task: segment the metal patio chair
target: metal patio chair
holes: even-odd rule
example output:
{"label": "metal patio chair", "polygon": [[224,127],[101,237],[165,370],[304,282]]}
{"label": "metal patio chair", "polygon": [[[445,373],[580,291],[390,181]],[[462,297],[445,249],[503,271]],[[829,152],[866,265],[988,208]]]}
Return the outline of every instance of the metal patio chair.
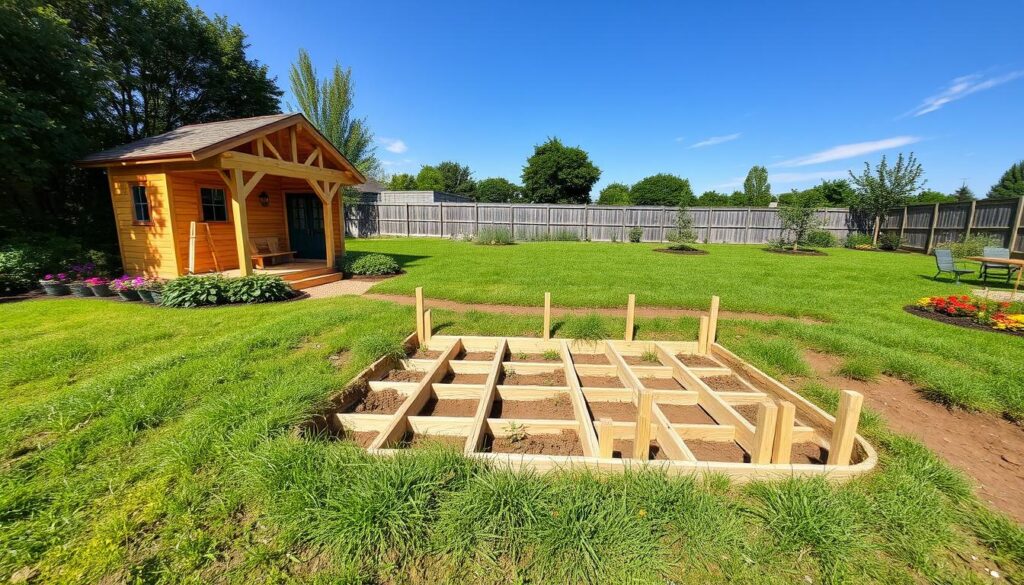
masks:
{"label": "metal patio chair", "polygon": [[940,274],[947,272],[954,274],[957,283],[960,283],[960,278],[961,274],[970,274],[975,271],[972,269],[966,269],[957,267],[951,250],[945,249],[934,249],[934,255],[936,260],[937,272],[933,279],[937,279]]}

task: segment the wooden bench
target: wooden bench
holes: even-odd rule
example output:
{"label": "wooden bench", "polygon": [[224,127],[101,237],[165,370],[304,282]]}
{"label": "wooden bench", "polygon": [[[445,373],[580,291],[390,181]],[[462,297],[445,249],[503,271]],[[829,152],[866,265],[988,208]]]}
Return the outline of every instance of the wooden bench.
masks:
{"label": "wooden bench", "polygon": [[274,237],[266,237],[262,238],[250,238],[249,242],[250,246],[251,259],[254,261],[256,268],[262,269],[267,265],[273,265],[283,262],[288,262],[294,259],[294,251],[281,250],[278,242],[278,238]]}

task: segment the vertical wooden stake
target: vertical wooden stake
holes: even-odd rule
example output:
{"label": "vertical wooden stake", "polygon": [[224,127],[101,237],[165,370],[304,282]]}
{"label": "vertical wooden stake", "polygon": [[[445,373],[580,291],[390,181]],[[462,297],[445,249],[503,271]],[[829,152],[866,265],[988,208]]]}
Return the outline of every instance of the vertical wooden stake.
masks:
{"label": "vertical wooden stake", "polygon": [[795,421],[795,408],[792,403],[784,401],[778,404],[778,412],[774,444],[771,463],[782,464],[789,464],[791,459],[793,429]]}
{"label": "vertical wooden stake", "polygon": [[709,317],[703,314],[700,318],[700,325],[698,339],[698,349],[697,353],[701,355],[706,355],[708,352],[708,338],[710,323]]}
{"label": "vertical wooden stake", "polygon": [[417,339],[420,344],[424,344],[424,329],[423,306],[423,291],[422,287],[416,287],[415,291],[416,305],[415,309],[416,313],[416,327]]}
{"label": "vertical wooden stake", "polygon": [[640,389],[638,399],[636,424],[633,447],[633,458],[639,460],[646,461],[649,456],[649,448],[651,432],[652,399],[653,395],[651,391],[647,389]]}
{"label": "vertical wooden stake", "polygon": [[432,336],[432,321],[431,310],[426,310],[423,315],[424,325],[423,324],[424,332],[424,343],[429,343]]}
{"label": "vertical wooden stake", "polygon": [[717,331],[717,324],[719,315],[720,297],[716,296],[712,296],[709,314],[709,318],[708,341],[707,339],[708,348],[715,343]]}
{"label": "vertical wooden stake", "polygon": [[189,243],[188,274],[195,274],[195,263],[196,241],[196,221],[190,222]]}
{"label": "vertical wooden stake", "polygon": [[597,429],[599,445],[598,456],[601,458],[612,458],[613,454],[613,447],[614,439],[612,418],[603,418],[599,420]]}
{"label": "vertical wooden stake", "polygon": [[551,313],[550,309],[551,301],[551,292],[545,292],[544,299],[544,314],[543,337],[544,340],[550,339],[551,327]]}
{"label": "vertical wooden stake", "polygon": [[625,341],[633,341],[634,333],[635,296],[635,294],[629,294],[628,299],[626,319],[625,335],[624,337]]}
{"label": "vertical wooden stake", "polygon": [[829,465],[849,465],[851,459],[853,447],[863,402],[863,396],[855,391],[842,391],[830,446],[827,463]]}
{"label": "vertical wooden stake", "polygon": [[757,422],[753,442],[753,450],[751,454],[751,462],[755,464],[767,464],[771,462],[778,410],[774,403],[763,402],[758,405]]}

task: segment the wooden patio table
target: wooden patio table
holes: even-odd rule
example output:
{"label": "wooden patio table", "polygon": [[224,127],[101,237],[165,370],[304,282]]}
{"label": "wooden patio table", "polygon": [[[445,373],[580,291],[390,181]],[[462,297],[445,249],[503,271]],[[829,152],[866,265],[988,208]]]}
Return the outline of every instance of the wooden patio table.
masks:
{"label": "wooden patio table", "polygon": [[1024,259],[1002,258],[998,258],[978,256],[979,257],[970,257],[966,259],[982,263],[997,264],[1003,264],[1009,266],[1014,266],[1018,267],[1017,274],[1013,288],[1013,292],[1011,296],[1011,300],[1015,299],[1022,280],[1022,275],[1024,275]]}

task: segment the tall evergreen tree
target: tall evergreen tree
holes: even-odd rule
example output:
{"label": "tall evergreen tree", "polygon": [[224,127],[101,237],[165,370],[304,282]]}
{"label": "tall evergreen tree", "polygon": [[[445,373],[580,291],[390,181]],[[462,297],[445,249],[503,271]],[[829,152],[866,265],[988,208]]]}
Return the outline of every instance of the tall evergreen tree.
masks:
{"label": "tall evergreen tree", "polygon": [[376,156],[374,137],[366,118],[354,118],[354,88],[351,69],[344,69],[336,62],[329,78],[320,80],[307,51],[300,49],[297,62],[292,65],[290,73],[291,87],[300,108],[305,115],[344,156],[363,173],[369,176],[380,176],[381,166]]}
{"label": "tall evergreen tree", "polygon": [[953,195],[958,201],[970,201],[975,199],[975,196],[972,190],[965,184],[964,184],[954,192]]}
{"label": "tall evergreen tree", "polygon": [[1002,176],[999,182],[992,186],[987,195],[989,199],[1002,198],[1008,198],[1024,196],[1024,160],[1011,166]]}

